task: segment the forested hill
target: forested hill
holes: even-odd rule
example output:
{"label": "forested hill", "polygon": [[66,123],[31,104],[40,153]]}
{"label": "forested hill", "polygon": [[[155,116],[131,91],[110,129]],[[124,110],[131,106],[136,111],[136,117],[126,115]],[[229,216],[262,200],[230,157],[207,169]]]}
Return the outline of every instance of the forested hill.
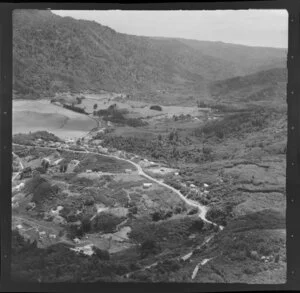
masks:
{"label": "forested hill", "polygon": [[206,84],[211,81],[229,78],[275,67],[285,67],[286,57],[286,49],[257,48],[214,42],[205,42],[177,39],[141,37],[118,33],[110,28],[91,21],[77,20],[67,17],[60,17],[47,10],[43,11],[33,10],[15,10],[13,17],[13,51],[14,93],[21,98],[39,98],[52,95],[57,92],[90,90],[95,91],[104,90],[118,92],[154,92],[158,90],[169,92],[182,88],[198,90],[200,84]]}
{"label": "forested hill", "polygon": [[241,102],[257,102],[262,101],[269,102],[274,102],[278,104],[286,103],[286,94],[287,72],[286,68],[275,68],[263,71],[262,71],[246,76],[240,76],[220,81],[213,82],[210,86],[210,91],[211,95],[216,101]]}

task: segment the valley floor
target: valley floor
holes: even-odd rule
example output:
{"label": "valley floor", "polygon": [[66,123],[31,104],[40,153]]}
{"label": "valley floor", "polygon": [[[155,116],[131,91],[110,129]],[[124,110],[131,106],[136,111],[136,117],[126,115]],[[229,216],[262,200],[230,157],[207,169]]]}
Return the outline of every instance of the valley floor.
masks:
{"label": "valley floor", "polygon": [[[204,123],[212,123],[216,127],[227,127],[221,116],[213,122],[216,113],[206,114],[206,122],[182,114],[180,120],[164,117],[165,122],[158,120],[138,129],[127,126],[124,137],[119,141],[121,127],[117,127],[111,132],[103,135],[103,121],[99,120],[101,127],[89,132],[78,145],[73,141],[58,142],[59,147],[51,146],[55,143],[43,139],[32,141],[28,146],[17,141],[13,146],[14,155],[13,196],[13,229],[34,244],[20,260],[18,249],[13,262],[14,275],[18,278],[26,277],[35,281],[38,265],[28,272],[26,257],[33,253],[44,255],[44,262],[49,261],[49,266],[44,273],[45,280],[55,282],[60,280],[53,265],[63,267],[82,281],[100,281],[106,279],[123,282],[132,281],[171,282],[284,283],[286,278],[285,189],[285,159],[283,138],[285,130],[285,122],[283,117],[274,124],[266,124],[262,128],[240,134],[227,134],[222,138],[213,135],[206,138],[205,145],[194,130]],[[59,257],[68,247],[67,256],[77,265],[72,267]],[[92,259],[95,263],[94,271],[88,277],[85,271]],[[29,168],[35,171],[27,178],[21,178],[20,173]],[[45,157],[51,164],[47,169],[40,168]],[[16,237],[19,247],[28,246]],[[156,157],[155,148],[159,148],[160,157]],[[143,131],[151,133],[145,140]],[[81,264],[85,269],[78,270]],[[169,152],[171,144],[174,150]],[[70,276],[61,276],[69,280]]]}

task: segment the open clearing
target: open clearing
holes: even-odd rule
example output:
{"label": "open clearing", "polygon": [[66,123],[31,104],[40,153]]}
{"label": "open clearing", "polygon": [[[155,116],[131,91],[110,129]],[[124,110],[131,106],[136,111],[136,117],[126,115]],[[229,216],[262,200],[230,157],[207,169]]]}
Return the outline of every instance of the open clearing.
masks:
{"label": "open clearing", "polygon": [[26,133],[41,130],[49,131],[61,138],[72,137],[76,138],[81,137],[97,125],[96,121],[89,117],[51,104],[48,100],[31,101],[27,100],[14,100],[13,105],[13,134],[20,133]]}

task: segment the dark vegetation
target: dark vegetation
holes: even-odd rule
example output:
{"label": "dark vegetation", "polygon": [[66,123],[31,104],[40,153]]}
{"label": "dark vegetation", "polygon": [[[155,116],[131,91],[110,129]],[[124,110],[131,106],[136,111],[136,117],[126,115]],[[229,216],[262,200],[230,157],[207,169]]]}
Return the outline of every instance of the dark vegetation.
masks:
{"label": "dark vegetation", "polygon": [[101,213],[95,217],[91,224],[92,231],[97,232],[111,233],[115,232],[116,226],[122,222],[123,220],[124,222],[124,218],[117,217],[112,214],[103,212]]}
{"label": "dark vegetation", "polygon": [[229,224],[223,232],[216,236],[212,245],[216,244],[220,246],[224,252],[224,254],[234,261],[245,261],[246,259],[261,260],[261,256],[272,256],[274,261],[279,258],[278,254],[282,247],[284,246],[283,239],[277,238],[268,233],[267,236],[265,230],[276,229],[285,229],[285,217],[283,213],[270,209],[268,210],[264,210],[260,212],[253,213],[237,218]]}
{"label": "dark vegetation", "polygon": [[[94,22],[74,20],[70,18],[57,16],[49,11],[27,10],[14,11],[13,24],[14,28],[13,41],[14,58],[13,62],[14,74],[14,89],[17,96],[31,99],[54,95],[59,92],[77,92],[87,89],[96,91],[103,89],[110,91],[121,91],[130,92],[136,90],[145,92],[152,88],[176,88],[180,79],[187,85],[196,87],[201,79],[212,80],[229,78],[234,76],[247,74],[268,68],[285,66],[284,59],[287,50],[264,48],[253,48],[237,45],[176,39],[140,37],[120,34],[109,28]],[[227,53],[220,59],[219,49]],[[154,90],[153,94],[158,95]]]}
{"label": "dark vegetation", "polygon": [[25,145],[33,145],[33,141],[37,139],[41,139],[46,141],[61,142],[61,138],[60,140],[58,137],[51,133],[46,131],[38,131],[30,133],[27,134],[23,133],[13,135],[13,143]]}
{"label": "dark vegetation", "polygon": [[117,124],[126,125],[134,127],[139,127],[147,125],[148,123],[139,118],[126,118],[124,112],[124,111],[117,109],[112,108],[112,109],[109,108],[105,110],[99,110],[94,112],[94,115],[96,115],[103,118],[104,121],[109,121]]}
{"label": "dark vegetation", "polygon": [[83,108],[79,107],[77,107],[73,105],[64,104],[63,107],[67,109],[71,110],[75,112],[84,114],[88,114]]}
{"label": "dark vegetation", "polygon": [[119,170],[124,170],[127,168],[131,168],[132,165],[128,163],[123,161],[117,160],[116,159],[104,156],[92,154],[86,154],[82,159],[79,164],[75,167],[74,172],[78,173],[83,172],[84,172],[89,169],[91,170],[95,169],[104,172],[115,172],[117,173],[121,171]]}
{"label": "dark vegetation", "polygon": [[36,242],[31,243],[25,240],[17,231],[12,231],[12,280],[20,282],[64,282],[62,283],[70,282],[74,283],[79,282],[95,282],[100,280],[100,277],[105,278],[111,281],[119,279],[121,275],[129,271],[129,267],[114,261],[109,260],[109,256],[107,252],[95,248],[95,254],[90,257],[78,254],[70,250],[68,246],[64,244],[56,244],[44,249],[37,248]]}
{"label": "dark vegetation", "polygon": [[51,183],[43,177],[39,175],[37,175],[32,178],[26,181],[25,185],[24,190],[27,194],[33,194],[32,201],[36,203],[37,204],[43,204],[46,200],[51,199],[57,195],[59,191],[59,188],[55,185],[51,185]]}
{"label": "dark vegetation", "polygon": [[154,105],[150,106],[150,108],[151,110],[162,111],[162,107],[158,105]]}
{"label": "dark vegetation", "polygon": [[212,84],[210,88],[210,91],[215,98],[222,97],[222,99],[229,98],[229,94],[232,98],[233,92],[237,98],[241,97],[245,97],[245,100],[255,100],[253,95],[253,91],[257,91],[258,87],[261,94],[256,96],[258,100],[261,99],[266,99],[268,95],[270,100],[276,98],[275,91],[269,93],[262,94],[261,90],[265,90],[270,87],[279,89],[281,87],[281,83],[286,83],[287,79],[287,73],[286,68],[273,68],[268,70],[245,76],[239,76],[221,81],[217,81]]}
{"label": "dark vegetation", "polygon": [[178,247],[178,243],[186,240],[191,233],[200,233],[203,229],[204,226],[202,220],[197,217],[185,217],[180,219],[173,219],[171,220],[153,223],[149,222],[145,223],[142,219],[134,224],[130,233],[130,238],[136,242],[141,244],[147,241],[151,240],[154,246],[163,249],[169,248],[170,249]]}
{"label": "dark vegetation", "polygon": [[216,137],[220,139],[225,138],[229,136],[244,135],[244,134],[257,131],[267,127],[269,123],[276,114],[267,109],[260,109],[254,109],[250,111],[246,112],[242,112],[231,114],[225,115],[223,119],[209,122],[205,124],[202,128],[195,130],[194,135],[196,136],[200,136],[204,134],[207,137]]}

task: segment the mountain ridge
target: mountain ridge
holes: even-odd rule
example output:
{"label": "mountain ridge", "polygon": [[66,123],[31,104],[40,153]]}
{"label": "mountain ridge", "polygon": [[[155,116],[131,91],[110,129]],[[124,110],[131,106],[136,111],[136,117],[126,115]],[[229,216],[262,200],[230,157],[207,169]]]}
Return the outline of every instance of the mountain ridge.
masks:
{"label": "mountain ridge", "polygon": [[[211,81],[225,79],[266,69],[285,66],[285,50],[247,49],[245,53],[241,52],[240,45],[222,45],[221,49],[210,43],[192,40],[186,40],[170,38],[161,39],[137,36],[119,33],[109,27],[102,25],[95,21],[77,20],[70,17],[61,17],[49,11],[27,10],[15,10],[13,21],[13,49],[14,91],[19,97],[32,98],[40,98],[46,96],[52,96],[58,92],[73,91],[77,92],[89,90],[96,92],[100,90],[129,93],[133,95],[138,95],[150,93],[156,95],[157,89],[162,90],[170,95],[177,93],[206,94],[206,87]],[[248,59],[244,56],[249,55],[247,50],[254,52]],[[238,51],[241,60],[235,60]]]}

